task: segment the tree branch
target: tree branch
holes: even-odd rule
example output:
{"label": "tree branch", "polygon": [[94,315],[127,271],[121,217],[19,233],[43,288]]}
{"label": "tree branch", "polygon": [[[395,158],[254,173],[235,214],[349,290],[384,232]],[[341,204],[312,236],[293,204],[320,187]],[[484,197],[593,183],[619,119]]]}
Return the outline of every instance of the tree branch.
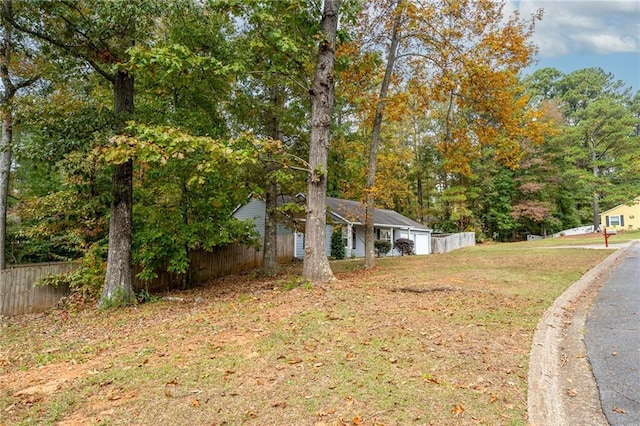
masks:
{"label": "tree branch", "polygon": [[113,83],[115,79],[115,76],[104,69],[96,62],[78,49],[76,46],[67,44],[47,34],[24,26],[19,23],[12,17],[5,17],[5,18],[9,24],[18,30],[34,37],[45,41],[78,57],[84,60],[97,72],[109,81]]}

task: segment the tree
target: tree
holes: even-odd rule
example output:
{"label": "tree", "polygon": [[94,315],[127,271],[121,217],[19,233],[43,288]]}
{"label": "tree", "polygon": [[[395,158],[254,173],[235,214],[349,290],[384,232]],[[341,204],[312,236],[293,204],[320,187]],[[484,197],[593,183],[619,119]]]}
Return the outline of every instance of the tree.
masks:
{"label": "tree", "polygon": [[335,279],[330,267],[326,252],[326,202],[327,180],[327,159],[335,91],[334,86],[334,72],[336,41],[336,37],[341,0],[325,0],[321,24],[322,29],[319,44],[317,65],[310,93],[312,102],[311,123],[311,135],[309,155],[309,169],[307,200],[307,214],[305,228],[305,254],[303,268],[303,278],[315,284],[322,284]]}
{"label": "tree", "polygon": [[[134,75],[124,66],[129,60],[128,49],[132,47],[135,40],[139,40],[154,19],[140,20],[140,16],[153,17],[156,13],[156,4],[144,1],[117,1],[107,2],[89,0],[80,2],[55,1],[35,4],[31,11],[25,6],[19,20],[12,18],[8,21],[17,29],[49,44],[52,48],[83,61],[106,80],[112,86],[113,100],[113,132],[118,135],[124,131],[126,121],[132,118],[134,113]],[[112,177],[112,197],[109,228],[109,245],[106,275],[100,305],[125,304],[134,302],[132,279],[133,160],[114,166]]]}
{"label": "tree", "polygon": [[146,280],[155,278],[157,269],[164,266],[170,272],[184,274],[186,284],[189,252],[198,249],[210,251],[215,247],[230,244],[256,245],[255,235],[250,229],[254,224],[236,220],[231,214],[233,210],[247,195],[246,190],[238,185],[243,168],[257,160],[253,147],[255,140],[251,135],[241,136],[232,140],[219,140],[204,136],[194,136],[174,128],[162,126],[138,125],[129,125],[128,132],[136,136],[121,135],[114,138],[111,146],[100,149],[100,153],[108,163],[117,165],[136,158],[135,248],[134,259],[142,268],[139,277]]}
{"label": "tree", "polygon": [[[389,132],[388,125],[413,114],[428,131],[428,137],[417,137],[413,140],[427,141],[432,147],[422,149],[414,145],[414,152],[442,162],[439,191],[451,187],[448,191],[451,201],[456,203],[457,222],[460,226],[470,223],[470,204],[476,195],[466,194],[467,182],[474,181],[472,161],[490,152],[492,159],[515,169],[522,155],[520,144],[526,140],[540,142],[544,130],[536,121],[539,112],[527,107],[529,99],[518,80],[518,72],[531,63],[535,49],[530,40],[537,15],[526,21],[516,15],[503,19],[502,5],[495,2],[459,1],[410,2],[381,0],[364,9],[360,18],[357,44],[359,48],[368,50],[375,59],[371,68],[377,77],[373,80],[359,78],[361,69],[353,66],[352,93],[359,91],[365,94],[360,96],[359,126],[366,128],[384,144]],[[375,169],[369,161],[367,187],[365,198],[380,192],[370,177]],[[373,142],[368,153],[374,159],[377,146]],[[382,103],[386,105],[381,120],[378,108]],[[414,169],[412,174],[420,178],[429,173],[420,173]],[[414,167],[429,166],[422,162]],[[379,123],[386,125],[378,132]],[[370,247],[366,254],[373,258]],[[419,216],[424,217],[424,205]],[[392,76],[387,81],[388,70]],[[422,195],[418,202],[424,204]],[[433,155],[432,146],[438,153]],[[397,46],[392,44],[397,37]]]}
{"label": "tree", "polygon": [[625,88],[623,82],[615,79],[613,75],[597,68],[587,68],[565,75],[554,69],[545,69],[535,72],[528,78],[527,83],[541,101],[551,101],[558,104],[562,115],[562,129],[554,138],[556,143],[560,148],[557,154],[564,161],[563,174],[568,177],[571,172],[574,181],[573,192],[574,204],[580,206],[589,206],[589,215],[595,230],[600,224],[600,203],[610,207],[635,197],[639,188],[637,173],[631,172],[629,166],[638,157],[639,139],[634,133],[639,120],[632,115],[633,102],[628,89]]}
{"label": "tree", "polygon": [[365,185],[365,261],[364,266],[366,270],[375,266],[374,227],[375,195],[375,190],[376,168],[381,129],[385,105],[391,80],[395,65],[397,52],[400,39],[400,28],[402,17],[402,6],[404,2],[401,0],[397,0],[392,13],[393,14],[390,40],[384,75],[381,85],[374,116],[369,149],[369,158],[367,166],[367,177]]}
{"label": "tree", "polygon": [[3,88],[0,97],[0,112],[1,126],[0,149],[0,270],[6,267],[6,252],[7,214],[10,175],[11,171],[13,143],[13,111],[12,102],[17,92],[21,89],[31,85],[38,79],[34,77],[21,78],[14,82],[15,76],[12,76],[13,70],[12,57],[15,53],[15,43],[12,26],[9,21],[13,19],[13,0],[4,0],[0,6],[1,23],[0,58],[0,78]]}
{"label": "tree", "polygon": [[[318,22],[312,18],[312,8],[308,1],[288,0],[275,2],[246,2],[235,11],[241,23],[239,27],[240,35],[235,46],[244,66],[239,75],[239,82],[236,86],[235,102],[232,109],[237,118],[238,127],[252,130],[262,137],[280,142],[281,150],[280,154],[291,153],[301,149],[302,142],[306,142],[299,134],[308,132],[308,124],[302,129],[301,117],[308,123],[308,113],[304,117],[299,113],[302,108],[308,109],[308,91],[310,76],[311,53],[315,43],[313,36],[317,34]],[[250,179],[255,191],[263,195],[266,206],[265,228],[263,246],[262,275],[275,276],[279,269],[277,254],[277,226],[279,214],[277,198],[282,189],[283,181],[291,182],[291,169],[284,167],[283,157],[264,152],[262,156],[265,161],[252,172]],[[254,110],[264,110],[264,115],[255,115]]]}

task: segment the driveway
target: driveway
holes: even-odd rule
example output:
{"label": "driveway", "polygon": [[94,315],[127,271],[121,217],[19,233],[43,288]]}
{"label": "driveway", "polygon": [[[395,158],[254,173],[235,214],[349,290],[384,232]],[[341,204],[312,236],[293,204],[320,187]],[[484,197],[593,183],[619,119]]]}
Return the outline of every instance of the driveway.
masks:
{"label": "driveway", "polygon": [[624,258],[599,293],[595,303],[587,317],[585,339],[589,359],[599,392],[602,410],[609,424],[615,426],[640,425],[640,245],[636,244],[628,250]]}

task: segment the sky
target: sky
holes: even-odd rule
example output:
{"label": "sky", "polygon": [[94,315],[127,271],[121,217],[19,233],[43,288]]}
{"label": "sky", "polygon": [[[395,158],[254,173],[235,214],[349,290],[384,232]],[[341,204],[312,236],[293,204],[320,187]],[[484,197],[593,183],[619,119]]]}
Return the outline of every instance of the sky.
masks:
{"label": "sky", "polygon": [[533,41],[538,47],[537,63],[525,71],[526,75],[540,68],[553,67],[566,74],[583,68],[598,67],[613,74],[616,80],[623,80],[627,87],[632,87],[634,93],[640,90],[640,0],[508,0],[504,11],[509,16],[513,10],[519,10],[521,17],[529,19],[539,8],[544,10],[543,19],[536,23]]}

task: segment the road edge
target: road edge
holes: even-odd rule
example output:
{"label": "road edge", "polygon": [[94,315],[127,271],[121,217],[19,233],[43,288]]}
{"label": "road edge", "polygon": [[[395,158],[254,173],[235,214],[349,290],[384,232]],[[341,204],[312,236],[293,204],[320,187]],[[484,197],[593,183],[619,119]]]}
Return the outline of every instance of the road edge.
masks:
{"label": "road edge", "polygon": [[[593,302],[599,288],[608,278],[629,250],[631,243],[624,247],[616,250],[601,262],[586,273],[566,290],[545,312],[537,326],[533,338],[529,364],[528,381],[528,414],[529,424],[533,426],[544,426],[548,425],[567,426],[584,423],[589,417],[594,425],[607,424],[601,410],[596,384],[586,356],[573,355],[575,359],[568,359],[564,345],[569,338],[573,339],[572,345],[581,346],[573,351],[586,354],[583,333],[586,320],[586,312]],[[590,386],[580,386],[581,399],[588,400],[593,408],[590,416],[583,410],[577,414],[581,417],[576,418],[566,401],[572,395],[567,395],[566,384],[563,380],[570,376],[561,371],[568,361],[572,361],[572,368],[582,370],[578,373]],[[576,333],[580,336],[569,336]]]}

